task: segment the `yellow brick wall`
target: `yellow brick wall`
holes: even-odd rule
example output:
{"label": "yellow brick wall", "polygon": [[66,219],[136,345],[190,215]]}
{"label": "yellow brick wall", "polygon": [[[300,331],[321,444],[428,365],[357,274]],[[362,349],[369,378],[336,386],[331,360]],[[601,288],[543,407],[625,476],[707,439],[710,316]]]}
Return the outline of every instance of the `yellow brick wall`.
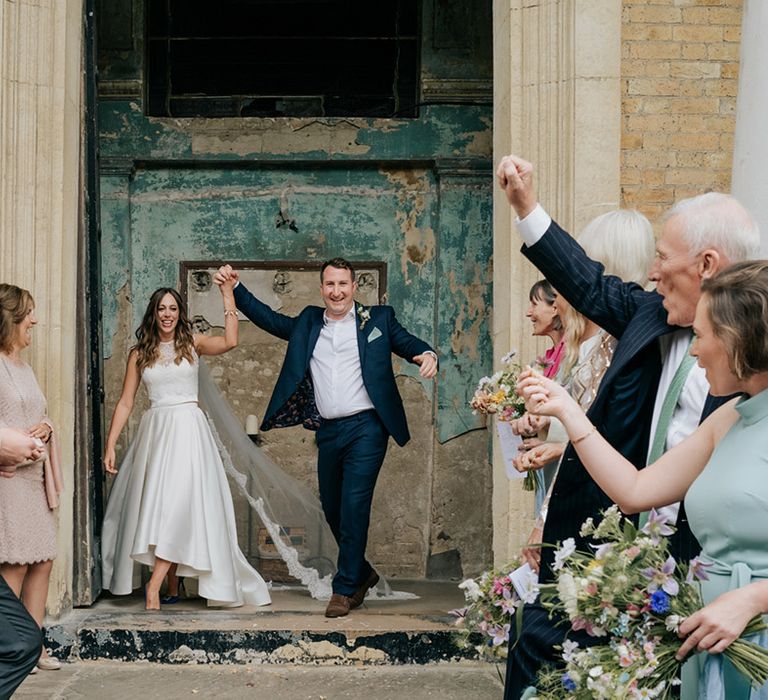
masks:
{"label": "yellow brick wall", "polygon": [[637,208],[654,220],[676,200],[711,190],[728,191],[730,187],[737,87],[742,0],[648,0],[644,2],[624,0],[622,23],[622,121],[621,176],[622,206]]}

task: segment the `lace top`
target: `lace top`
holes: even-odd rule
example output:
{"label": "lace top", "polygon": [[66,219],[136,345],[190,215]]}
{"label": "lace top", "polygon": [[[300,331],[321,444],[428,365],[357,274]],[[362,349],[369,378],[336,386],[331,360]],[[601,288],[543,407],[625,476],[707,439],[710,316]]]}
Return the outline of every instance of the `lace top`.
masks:
{"label": "lace top", "polygon": [[0,354],[0,427],[13,427],[19,429],[26,430],[39,423],[46,417],[46,401],[35,377],[32,368],[26,363],[17,364]]}
{"label": "lace top", "polygon": [[198,364],[196,351],[192,350],[194,360],[193,364],[183,358],[178,365],[175,361],[175,349],[173,341],[159,343],[159,359],[152,365],[147,367],[143,370],[141,379],[147,390],[151,408],[173,405],[198,401]]}

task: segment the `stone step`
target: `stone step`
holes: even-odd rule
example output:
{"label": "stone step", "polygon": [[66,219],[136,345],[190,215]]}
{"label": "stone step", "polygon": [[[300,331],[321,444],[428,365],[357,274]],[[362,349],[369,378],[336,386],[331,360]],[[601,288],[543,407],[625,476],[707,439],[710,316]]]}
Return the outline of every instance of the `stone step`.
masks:
{"label": "stone step", "polygon": [[450,610],[463,605],[463,596],[454,583],[419,582],[397,582],[396,587],[419,596],[409,600],[368,599],[364,605],[343,618],[331,619],[324,617],[325,602],[312,600],[304,590],[287,587],[272,589],[272,605],[265,607],[246,606],[234,609],[207,608],[203,599],[191,598],[157,612],[144,611],[142,597],[102,597],[92,608],[74,610],[67,618],[47,627],[47,646],[55,656],[64,659],[136,661],[142,660],[160,663],[225,664],[263,663],[268,664],[423,664],[478,658],[473,647],[465,648],[458,643]]}

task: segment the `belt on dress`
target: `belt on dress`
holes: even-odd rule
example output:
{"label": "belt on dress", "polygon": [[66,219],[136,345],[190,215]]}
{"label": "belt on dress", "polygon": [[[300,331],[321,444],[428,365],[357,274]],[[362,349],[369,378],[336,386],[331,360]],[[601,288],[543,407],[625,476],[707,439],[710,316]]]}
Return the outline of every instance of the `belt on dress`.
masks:
{"label": "belt on dress", "polygon": [[189,401],[183,401],[175,403],[167,404],[164,403],[162,404],[150,406],[148,410],[179,407],[192,405],[199,406],[199,402],[195,400],[191,400]]}
{"label": "belt on dress", "polygon": [[768,568],[760,569],[752,569],[749,565],[744,562],[737,562],[733,564],[729,564],[702,553],[701,560],[706,566],[706,573],[730,578],[730,590],[742,587],[748,584],[754,579],[768,579]]}

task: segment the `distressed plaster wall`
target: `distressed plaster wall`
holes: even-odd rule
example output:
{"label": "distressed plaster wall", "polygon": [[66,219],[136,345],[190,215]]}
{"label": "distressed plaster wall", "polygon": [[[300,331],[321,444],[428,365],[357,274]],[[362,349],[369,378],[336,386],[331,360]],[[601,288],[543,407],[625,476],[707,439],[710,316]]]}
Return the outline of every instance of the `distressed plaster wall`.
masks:
{"label": "distressed plaster wall", "polygon": [[[475,383],[491,367],[491,207],[490,2],[476,0],[471,15],[472,32],[441,31],[441,23],[465,22],[466,16],[423,2],[425,34],[422,65],[425,102],[417,119],[161,119],[144,117],[141,98],[142,2],[133,2],[134,13],[117,13],[103,36],[100,57],[100,113],[105,381],[108,416],[118,397],[130,336],[154,287],[178,284],[179,260],[322,260],[340,253],[353,259],[382,260],[388,265],[387,297],[407,329],[431,343],[442,357],[437,385],[421,380],[412,364],[393,358],[413,438],[404,449],[391,444],[374,499],[369,559],[392,577],[458,577],[479,571],[491,561],[491,474],[488,433],[466,405]],[[283,357],[242,348],[258,348],[260,331],[242,322],[243,347],[213,361],[214,375],[241,418],[250,413],[263,414]],[[288,472],[315,488],[314,435],[298,427],[265,433],[265,449]],[[275,225],[279,211],[295,221],[297,231]],[[245,544],[243,505],[238,506],[241,541]],[[137,424],[137,410],[126,433]]]}

